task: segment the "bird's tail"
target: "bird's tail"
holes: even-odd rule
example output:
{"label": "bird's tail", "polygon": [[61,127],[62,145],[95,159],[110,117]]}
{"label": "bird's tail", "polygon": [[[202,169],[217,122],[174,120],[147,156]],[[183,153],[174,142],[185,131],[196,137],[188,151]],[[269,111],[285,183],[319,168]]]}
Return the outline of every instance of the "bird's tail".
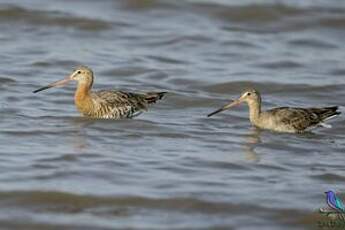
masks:
{"label": "bird's tail", "polygon": [[338,110],[338,106],[334,106],[332,107],[327,107],[321,108],[318,112],[321,119],[322,120],[324,121],[329,119],[333,118],[333,117],[338,115],[342,113],[336,110]]}
{"label": "bird's tail", "polygon": [[150,92],[145,94],[145,101],[149,104],[156,103],[156,101],[161,100],[167,92]]}

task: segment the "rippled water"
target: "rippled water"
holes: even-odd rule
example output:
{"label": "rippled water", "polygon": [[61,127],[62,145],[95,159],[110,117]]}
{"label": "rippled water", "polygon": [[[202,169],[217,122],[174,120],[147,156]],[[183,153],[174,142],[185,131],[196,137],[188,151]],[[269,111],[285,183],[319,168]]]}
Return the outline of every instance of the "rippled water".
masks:
{"label": "rippled water", "polygon": [[[262,92],[265,107],[288,106],[318,106],[335,105],[344,106],[345,68],[345,2],[340,0],[316,1],[307,0],[291,1],[210,1],[117,0],[91,1],[2,0],[0,4],[0,119],[0,225],[2,229],[222,229],[315,229],[320,216],[316,211],[326,205],[324,191],[332,189],[344,195],[344,181],[345,127],[343,118],[334,119],[332,129],[320,129],[304,135],[281,134],[256,130],[250,126],[245,105],[211,118],[205,118],[207,114],[238,95],[245,87],[254,86]],[[115,88],[134,91],[161,90],[170,92],[166,98],[136,119],[119,121],[95,120],[80,117],[73,104],[74,84],[32,95],[32,90],[66,76],[78,63],[90,66],[95,72],[95,89]]]}

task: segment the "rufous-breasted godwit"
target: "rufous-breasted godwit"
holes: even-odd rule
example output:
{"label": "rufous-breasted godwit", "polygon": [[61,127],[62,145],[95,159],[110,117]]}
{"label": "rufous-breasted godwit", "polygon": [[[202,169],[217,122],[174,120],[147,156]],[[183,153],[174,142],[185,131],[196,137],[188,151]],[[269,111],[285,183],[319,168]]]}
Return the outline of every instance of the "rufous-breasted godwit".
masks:
{"label": "rufous-breasted godwit", "polygon": [[91,91],[94,79],[93,72],[91,69],[85,66],[79,66],[65,79],[52,83],[46,86],[33,91],[35,93],[56,86],[62,86],[73,80],[77,82],[77,87],[74,98],[75,104],[80,113],[81,113],[85,116],[95,118],[114,119],[131,118],[147,110],[149,104],[154,103],[162,98],[166,92],[150,92],[142,94],[112,90],[105,90],[94,92]]}
{"label": "rufous-breasted godwit", "polygon": [[314,108],[304,108],[282,107],[276,108],[269,110],[265,111],[261,111],[261,98],[260,94],[257,90],[253,89],[249,89],[244,91],[239,98],[233,101],[219,109],[209,114],[208,117],[228,109],[243,102],[247,103],[249,107],[249,117],[251,124],[259,128],[264,129],[280,132],[301,133],[305,131],[309,130],[315,127],[319,126],[330,127],[327,125],[323,122],[335,116],[340,114],[337,106],[330,107]]}

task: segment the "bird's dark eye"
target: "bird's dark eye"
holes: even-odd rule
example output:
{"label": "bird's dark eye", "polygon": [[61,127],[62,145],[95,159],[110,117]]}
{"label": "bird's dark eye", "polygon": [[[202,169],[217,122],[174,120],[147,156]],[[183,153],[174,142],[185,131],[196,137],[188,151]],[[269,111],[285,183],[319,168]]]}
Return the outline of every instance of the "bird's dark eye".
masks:
{"label": "bird's dark eye", "polygon": [[249,92],[248,91],[247,96],[250,96],[252,94]]}
{"label": "bird's dark eye", "polygon": [[81,74],[81,73],[80,69],[77,73],[77,74]]}

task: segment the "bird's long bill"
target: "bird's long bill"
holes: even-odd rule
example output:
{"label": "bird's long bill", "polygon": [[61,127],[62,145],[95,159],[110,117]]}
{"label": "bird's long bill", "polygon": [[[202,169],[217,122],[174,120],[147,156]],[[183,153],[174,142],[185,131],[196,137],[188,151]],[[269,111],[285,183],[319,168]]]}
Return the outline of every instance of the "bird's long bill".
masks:
{"label": "bird's long bill", "polygon": [[46,86],[40,88],[32,92],[35,93],[36,93],[50,88],[55,87],[66,85],[70,80],[71,82],[71,78],[69,77],[66,78],[55,82],[54,82]]}
{"label": "bird's long bill", "polygon": [[218,113],[226,110],[231,108],[232,107],[237,105],[241,103],[243,101],[240,99],[236,99],[238,100],[235,100],[215,111],[207,115],[209,117],[210,117]]}

